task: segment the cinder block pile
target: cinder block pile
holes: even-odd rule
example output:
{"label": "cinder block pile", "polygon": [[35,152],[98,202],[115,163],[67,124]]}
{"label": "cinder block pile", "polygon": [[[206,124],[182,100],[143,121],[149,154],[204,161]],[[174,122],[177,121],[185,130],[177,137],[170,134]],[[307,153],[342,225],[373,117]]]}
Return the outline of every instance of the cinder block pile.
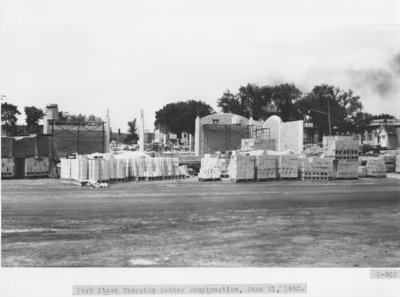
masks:
{"label": "cinder block pile", "polygon": [[359,145],[358,141],[353,140],[351,136],[346,137],[344,136],[333,136],[331,137],[324,137],[323,141],[324,149],[324,154],[325,158],[331,158],[335,160],[334,166],[334,170],[332,178],[341,179],[354,179],[358,178],[358,167]]}
{"label": "cinder block pile", "polygon": [[302,174],[301,179],[308,180],[328,180],[333,178],[333,173],[335,172],[334,161],[333,159],[328,158],[312,157],[307,158],[302,158],[300,162],[304,162],[304,165],[302,164],[301,168],[305,168]]}
{"label": "cinder block pile", "polygon": [[396,156],[394,155],[383,155],[379,157],[382,157],[385,163],[386,168],[386,172],[395,172],[396,164]]}
{"label": "cinder block pile", "polygon": [[386,177],[386,167],[383,158],[368,158],[367,161],[366,166],[367,176],[370,177]]}
{"label": "cinder block pile", "polygon": [[334,178],[339,179],[357,179],[359,170],[358,167],[358,163],[357,161],[349,160],[344,160],[338,159],[340,160],[334,160],[335,164],[336,162],[336,170],[334,173]]}
{"label": "cinder block pile", "polygon": [[143,180],[148,180],[169,178],[181,178],[187,176],[187,166],[179,166],[178,158],[154,158],[138,156],[122,155],[102,154],[95,157],[81,156],[77,156],[77,159],[61,159],[61,178],[74,180],[82,182],[87,180],[103,182],[114,181]]}
{"label": "cinder block pile", "polygon": [[344,160],[357,161],[359,153],[359,145],[358,141],[350,140],[336,140],[338,139],[327,137],[329,138],[324,138],[323,145],[324,143],[324,156],[327,157],[333,158],[337,160]]}
{"label": "cinder block pile", "polygon": [[296,155],[292,155],[288,154],[290,155],[279,155],[277,167],[277,178],[280,179],[298,179],[298,173],[299,161],[297,156]]}
{"label": "cinder block pile", "polygon": [[395,165],[396,163],[395,171],[396,173],[400,173],[400,154],[398,155],[396,155],[396,161]]}
{"label": "cinder block pile", "polygon": [[217,157],[213,157],[212,158],[210,154],[205,154],[203,158],[201,160],[201,167],[198,176],[200,181],[215,180],[220,180],[222,172],[221,171],[218,160],[219,160]]}
{"label": "cinder block pile", "polygon": [[263,154],[265,155],[257,155],[255,161],[255,178],[257,181],[268,180],[275,180],[277,177],[277,165],[279,157],[280,156],[274,155],[269,155]]}
{"label": "cinder block pile", "polygon": [[231,180],[232,181],[236,182],[241,181],[254,181],[255,173],[255,162],[256,156],[243,155],[239,155],[237,154],[238,155],[233,155],[231,156],[228,168],[228,173]]}
{"label": "cinder block pile", "polygon": [[2,178],[11,178],[15,176],[15,167],[14,158],[3,158],[1,159],[2,167]]}
{"label": "cinder block pile", "polygon": [[25,167],[24,169],[25,177],[44,177],[49,175],[49,166],[50,168],[49,159],[44,157],[42,158],[25,158]]}
{"label": "cinder block pile", "polygon": [[254,138],[250,138],[248,139],[242,139],[241,142],[241,151],[262,150],[267,150],[276,151],[276,143],[275,139],[264,139]]}

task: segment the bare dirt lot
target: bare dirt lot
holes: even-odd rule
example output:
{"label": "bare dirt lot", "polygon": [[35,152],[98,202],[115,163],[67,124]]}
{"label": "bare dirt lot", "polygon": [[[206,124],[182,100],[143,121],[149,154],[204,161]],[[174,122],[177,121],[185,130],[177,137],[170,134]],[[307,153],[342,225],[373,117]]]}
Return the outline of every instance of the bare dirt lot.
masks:
{"label": "bare dirt lot", "polygon": [[400,267],[400,179],[382,179],[363,179],[352,181],[311,182],[303,181],[286,181],[261,183],[199,182],[195,180],[115,183],[106,189],[93,189],[71,185],[53,179],[31,180],[2,180],[2,266],[75,266],[120,267],[124,266],[187,267],[246,267],[250,266],[271,267]]}

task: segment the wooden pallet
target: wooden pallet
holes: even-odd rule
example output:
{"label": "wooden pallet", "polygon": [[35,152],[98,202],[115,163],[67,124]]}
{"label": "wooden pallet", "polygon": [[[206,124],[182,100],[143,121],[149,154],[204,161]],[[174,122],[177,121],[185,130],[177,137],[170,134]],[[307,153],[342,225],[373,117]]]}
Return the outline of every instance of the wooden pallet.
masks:
{"label": "wooden pallet", "polygon": [[221,181],[221,178],[199,178],[199,181],[205,182],[210,181]]}
{"label": "wooden pallet", "polygon": [[231,179],[229,180],[233,183],[250,182],[255,182],[255,181],[254,177],[253,179]]}

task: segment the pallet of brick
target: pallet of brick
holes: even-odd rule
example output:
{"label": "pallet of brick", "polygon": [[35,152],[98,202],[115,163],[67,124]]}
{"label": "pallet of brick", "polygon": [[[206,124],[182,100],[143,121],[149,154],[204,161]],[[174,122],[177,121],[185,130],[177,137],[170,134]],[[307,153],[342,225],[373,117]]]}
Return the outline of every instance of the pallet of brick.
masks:
{"label": "pallet of brick", "polygon": [[304,160],[304,180],[329,180],[334,178],[335,166],[335,160],[328,158],[311,157]]}
{"label": "pallet of brick", "polygon": [[2,178],[11,178],[15,177],[15,165],[14,158],[2,158]]}
{"label": "pallet of brick", "polygon": [[27,177],[45,177],[49,175],[49,167],[50,167],[48,158],[25,158],[24,173],[26,178]]}
{"label": "pallet of brick", "polygon": [[99,180],[102,182],[109,182],[110,178],[109,173],[109,160],[105,159],[100,159],[99,166]]}
{"label": "pallet of brick", "polygon": [[292,155],[288,154],[289,155],[279,155],[278,157],[277,172],[277,178],[280,179],[298,179],[298,158],[296,155]]}
{"label": "pallet of brick", "polygon": [[218,161],[218,157],[213,157],[212,158],[210,154],[205,154],[203,158],[201,160],[201,165],[198,177],[200,181],[217,181],[221,180],[221,175],[222,173],[219,167]]}
{"label": "pallet of brick", "polygon": [[367,176],[370,177],[386,177],[386,167],[383,158],[369,158],[368,157],[366,166],[367,172]]}
{"label": "pallet of brick", "polygon": [[324,156],[327,157],[333,158],[337,160],[358,160],[359,150],[359,145],[358,141],[350,140],[351,139],[340,140],[328,138],[328,139],[324,141]]}
{"label": "pallet of brick", "polygon": [[129,173],[129,169],[127,159],[120,158],[116,158],[114,161],[114,168],[115,180],[120,181],[126,181],[128,177]]}
{"label": "pallet of brick", "polygon": [[337,164],[336,171],[334,174],[336,179],[357,179],[359,175],[358,172],[358,163],[357,161],[349,160],[336,160]]}
{"label": "pallet of brick", "polygon": [[400,154],[398,155],[396,155],[395,170],[396,173],[400,173]]}
{"label": "pallet of brick", "polygon": [[366,166],[358,166],[358,176],[359,178],[363,178],[367,177],[367,170]]}
{"label": "pallet of brick", "polygon": [[394,155],[381,155],[383,156],[379,156],[384,160],[386,168],[386,172],[395,172],[396,164],[396,156]]}
{"label": "pallet of brick", "polygon": [[108,154],[110,153],[106,154],[105,155],[104,159],[107,160],[108,160],[108,171],[109,179],[111,180],[115,179],[115,164],[114,166],[115,156],[112,154]]}
{"label": "pallet of brick", "polygon": [[256,155],[255,158],[255,180],[259,181],[270,180],[275,180],[277,177],[277,165],[279,156],[263,154],[264,155]]}
{"label": "pallet of brick", "polygon": [[231,182],[250,181],[254,181],[255,173],[255,162],[256,156],[242,155],[232,155],[228,167],[228,172]]}
{"label": "pallet of brick", "polygon": [[69,179],[81,182],[89,180],[88,179],[88,160],[89,159],[80,157],[81,158],[73,159],[69,159],[70,172],[70,176]]}
{"label": "pallet of brick", "polygon": [[89,159],[88,162],[88,180],[95,181],[99,181],[100,179],[100,159],[98,158],[96,159]]}

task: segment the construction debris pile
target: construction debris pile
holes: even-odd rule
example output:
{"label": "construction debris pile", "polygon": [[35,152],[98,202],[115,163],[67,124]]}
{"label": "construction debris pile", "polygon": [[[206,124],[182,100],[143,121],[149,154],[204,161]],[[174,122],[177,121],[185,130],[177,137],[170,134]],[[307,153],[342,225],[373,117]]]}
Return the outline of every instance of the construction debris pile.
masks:
{"label": "construction debris pile", "polygon": [[179,166],[178,158],[168,158],[162,157],[156,158],[152,158],[148,156],[142,156],[131,154],[113,155],[115,154],[96,154],[92,155],[79,155],[74,159],[61,159],[61,178],[80,182],[95,181],[104,183],[106,182],[136,180],[151,180],[184,178],[187,174],[187,166],[183,165]]}

